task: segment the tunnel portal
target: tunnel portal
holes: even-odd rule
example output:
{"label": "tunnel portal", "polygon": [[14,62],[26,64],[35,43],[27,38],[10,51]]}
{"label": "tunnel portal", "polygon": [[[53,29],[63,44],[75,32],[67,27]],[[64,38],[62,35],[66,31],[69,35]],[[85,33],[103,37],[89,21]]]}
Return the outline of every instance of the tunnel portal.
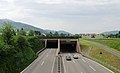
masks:
{"label": "tunnel portal", "polygon": [[47,43],[46,48],[58,48],[58,40],[47,40]]}
{"label": "tunnel portal", "polygon": [[60,52],[64,53],[67,52],[65,53],[71,52],[69,53],[76,52],[76,41],[60,41]]}

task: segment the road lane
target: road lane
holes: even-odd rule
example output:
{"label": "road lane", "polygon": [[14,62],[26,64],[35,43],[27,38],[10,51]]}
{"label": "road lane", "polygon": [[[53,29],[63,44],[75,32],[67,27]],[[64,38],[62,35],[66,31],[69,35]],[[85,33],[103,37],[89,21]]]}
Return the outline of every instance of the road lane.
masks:
{"label": "road lane", "polygon": [[93,65],[91,66],[97,69],[96,70],[100,73],[100,72],[103,73],[115,73],[113,72],[107,68],[94,61],[87,58],[83,57],[89,65]]}
{"label": "road lane", "polygon": [[[73,57],[71,61],[67,61],[65,57],[67,54],[64,54],[63,58],[64,60],[65,65],[66,69],[65,67],[66,71],[66,73],[96,73],[90,69],[86,64],[84,64],[82,60],[80,61],[77,60],[79,59],[73,59]],[[72,56],[71,55],[71,57],[72,57]],[[82,63],[81,64],[81,62],[82,62]]]}
{"label": "road lane", "polygon": [[[75,53],[74,54],[77,54],[79,57],[79,59],[73,59],[73,57],[71,61],[67,61],[65,56],[69,54],[62,54],[64,63],[64,66],[66,70],[66,73],[115,73],[113,72],[112,72],[104,67],[103,67],[97,63],[84,57],[79,54]],[[71,58],[72,56],[73,54],[71,54]]]}
{"label": "road lane", "polygon": [[46,49],[46,51],[33,62],[27,69],[20,73],[51,73],[51,72],[53,65],[56,54],[56,50],[58,49]]}

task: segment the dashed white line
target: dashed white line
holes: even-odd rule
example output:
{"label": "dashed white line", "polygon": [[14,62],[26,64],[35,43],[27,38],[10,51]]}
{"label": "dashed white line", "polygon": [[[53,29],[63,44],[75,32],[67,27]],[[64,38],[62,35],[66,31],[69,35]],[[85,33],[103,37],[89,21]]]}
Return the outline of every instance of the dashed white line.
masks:
{"label": "dashed white line", "polygon": [[73,62],[75,63],[74,59]]}
{"label": "dashed white line", "polygon": [[85,62],[87,62],[83,59],[81,59]]}
{"label": "dashed white line", "polygon": [[41,64],[42,66],[44,64],[44,60]]}
{"label": "dashed white line", "polygon": [[47,51],[48,50],[45,51],[44,49],[44,51],[41,56],[41,57],[39,57],[36,59],[29,65],[22,71],[19,73],[22,73],[26,71],[29,67],[33,65],[33,63],[36,63],[39,58],[41,58]]}
{"label": "dashed white line", "polygon": [[62,59],[64,67],[65,73],[67,73],[64,60],[63,61],[63,57]]}
{"label": "dashed white line", "polygon": [[55,56],[53,63],[51,71],[51,73],[53,73],[54,63],[55,65],[55,58],[56,58]]}
{"label": "dashed white line", "polygon": [[115,73],[114,72],[100,64],[90,59],[87,59],[86,57],[86,59],[95,63],[107,70],[111,72],[111,73]]}
{"label": "dashed white line", "polygon": [[82,73],[82,72],[81,71],[81,73]]}
{"label": "dashed white line", "polygon": [[96,71],[93,67],[89,65],[89,66],[92,70]]}

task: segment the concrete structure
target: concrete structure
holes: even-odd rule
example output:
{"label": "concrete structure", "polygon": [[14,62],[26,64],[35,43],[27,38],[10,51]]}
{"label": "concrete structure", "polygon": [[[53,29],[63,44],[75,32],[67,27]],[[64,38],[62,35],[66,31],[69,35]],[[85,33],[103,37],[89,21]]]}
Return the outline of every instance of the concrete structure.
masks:
{"label": "concrete structure", "polygon": [[44,37],[43,39],[43,37],[40,39],[45,40],[45,48],[57,48],[58,50],[58,52],[76,52],[81,53],[80,45],[79,42],[79,38],[71,37]]}

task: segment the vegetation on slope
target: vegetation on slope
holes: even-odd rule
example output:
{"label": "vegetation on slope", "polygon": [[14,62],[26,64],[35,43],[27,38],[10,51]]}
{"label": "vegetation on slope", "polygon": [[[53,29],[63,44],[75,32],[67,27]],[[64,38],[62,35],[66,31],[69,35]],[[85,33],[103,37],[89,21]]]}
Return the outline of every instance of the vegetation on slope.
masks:
{"label": "vegetation on slope", "polygon": [[116,38],[118,39],[88,39],[91,41],[97,42],[101,44],[106,45],[119,51],[120,51],[120,39]]}
{"label": "vegetation on slope", "polygon": [[[108,64],[116,68],[120,69],[120,58],[119,58],[116,56],[106,51],[99,47],[92,43],[94,42],[91,41],[80,39],[80,44],[82,48],[82,51],[84,55],[87,53],[87,55],[98,60],[104,62],[102,63]],[[118,72],[113,69],[109,67],[108,68],[109,68],[115,72],[116,73],[120,73]],[[100,52],[102,52],[102,56],[100,58]],[[92,47],[91,49],[89,48]],[[105,66],[107,67],[107,65]],[[91,52],[88,52],[89,51]]]}
{"label": "vegetation on slope", "polygon": [[11,25],[7,24],[3,27],[2,31],[2,35],[0,35],[0,73],[20,73],[20,71],[24,69],[27,66],[37,57],[35,53],[41,49],[41,47],[42,49],[44,45],[43,45],[42,41],[41,41],[36,37],[32,36],[31,38],[28,36],[19,35],[15,35],[13,31],[14,30]]}

